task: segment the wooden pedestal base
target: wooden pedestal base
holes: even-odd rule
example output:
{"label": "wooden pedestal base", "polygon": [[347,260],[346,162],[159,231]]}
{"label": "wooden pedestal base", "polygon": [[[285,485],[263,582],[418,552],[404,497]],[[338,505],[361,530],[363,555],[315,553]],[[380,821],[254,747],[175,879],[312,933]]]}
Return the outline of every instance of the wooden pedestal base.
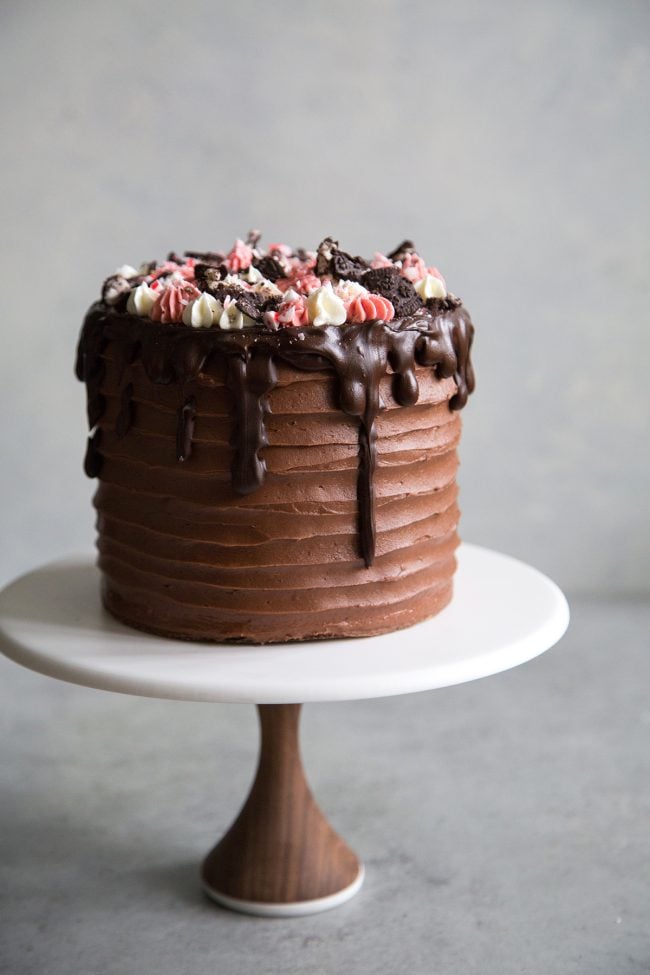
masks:
{"label": "wooden pedestal base", "polygon": [[245,804],[234,824],[203,862],[202,879],[206,893],[224,906],[249,913],[267,915],[296,915],[310,913],[336,906],[353,896],[363,881],[363,869],[354,853],[331,827],[316,804],[305,779],[299,752],[298,729],[301,704],[280,705],[258,705],[261,733],[261,747],[256,777]]}

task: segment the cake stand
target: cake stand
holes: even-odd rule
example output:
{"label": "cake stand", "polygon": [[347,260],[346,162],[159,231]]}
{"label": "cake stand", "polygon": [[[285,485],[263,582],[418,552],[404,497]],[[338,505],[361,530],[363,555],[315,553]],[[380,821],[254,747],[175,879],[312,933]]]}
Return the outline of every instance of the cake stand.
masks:
{"label": "cake stand", "polygon": [[528,565],[494,551],[466,544],[460,547],[453,602],[435,618],[402,631],[371,638],[260,646],[241,646],[189,643],[156,637],[126,627],[109,616],[100,605],[98,572],[89,556],[72,557],[42,566],[13,582],[0,595],[0,644],[7,657],[42,674],[85,686],[143,696],[190,701],[255,703],[258,707],[262,738],[257,772],[251,791],[236,821],[203,862],[202,879],[205,892],[221,905],[250,914],[277,916],[309,914],[337,906],[352,897],[361,887],[364,871],[355,854],[333,830],[317,806],[305,779],[299,755],[298,726],[301,703],[382,697],[444,687],[491,675],[528,661],[553,646],[565,632],[570,617],[567,602],[556,584]]}

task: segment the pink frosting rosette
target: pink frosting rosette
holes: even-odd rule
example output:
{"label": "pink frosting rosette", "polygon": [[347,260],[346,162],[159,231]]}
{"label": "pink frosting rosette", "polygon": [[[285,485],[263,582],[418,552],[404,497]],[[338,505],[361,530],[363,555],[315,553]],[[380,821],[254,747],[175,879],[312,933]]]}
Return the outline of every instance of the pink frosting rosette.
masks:
{"label": "pink frosting rosette", "polygon": [[394,308],[391,302],[387,299],[380,295],[370,293],[352,298],[348,306],[348,321],[355,323],[362,323],[373,320],[391,321],[394,317]]}
{"label": "pink frosting rosette", "polygon": [[181,322],[185,307],[192,301],[200,297],[201,293],[195,286],[188,282],[172,282],[159,293],[151,309],[150,316],[153,321],[168,323]]}

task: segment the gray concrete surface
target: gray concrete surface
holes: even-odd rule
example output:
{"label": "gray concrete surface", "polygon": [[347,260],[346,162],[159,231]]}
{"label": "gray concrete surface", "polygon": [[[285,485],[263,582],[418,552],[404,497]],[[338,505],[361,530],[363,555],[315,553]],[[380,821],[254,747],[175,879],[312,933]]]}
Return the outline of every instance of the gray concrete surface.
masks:
{"label": "gray concrete surface", "polygon": [[541,1],[330,0],[310,3],[203,0],[32,1],[0,4],[0,125],[6,134],[0,154],[0,264],[5,284],[0,290],[0,385],[8,402],[0,429],[0,453],[11,476],[0,481],[0,582],[45,560],[88,547],[92,538],[91,485],[80,472],[85,442],[83,390],[72,378],[73,352],[83,313],[115,266],[166,254],[172,248],[224,246],[255,225],[267,238],[310,244],[331,233],[357,254],[391,247],[408,235],[446,276],[451,290],[463,297],[477,322],[477,395],[466,411],[461,474],[464,537],[509,552],[537,565],[570,591],[646,592],[650,578],[650,527],[643,515],[650,491],[650,469],[642,450],[650,407],[646,365],[650,348],[648,268],[648,88],[650,8],[644,0],[547,0]]}
{"label": "gray concrete surface", "polygon": [[49,681],[2,659],[0,854],[1,942],[0,971],[5,975],[276,975],[552,975],[641,975],[650,971],[649,870],[650,607],[639,602],[574,601],[572,629],[557,648],[526,666],[473,684],[401,698],[306,707],[303,718],[304,757],[312,785],[324,810],[366,862],[368,878],[361,894],[342,908],[306,919],[254,920],[219,909],[201,896],[197,880],[198,861],[235,814],[252,776],[258,732],[253,708],[162,702],[113,695]]}

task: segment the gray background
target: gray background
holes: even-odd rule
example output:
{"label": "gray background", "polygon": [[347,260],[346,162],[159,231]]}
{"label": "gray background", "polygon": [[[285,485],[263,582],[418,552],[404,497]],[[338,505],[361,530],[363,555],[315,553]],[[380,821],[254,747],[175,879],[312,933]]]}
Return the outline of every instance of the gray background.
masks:
{"label": "gray background", "polygon": [[353,252],[372,253],[410,236],[468,305],[478,329],[475,357],[479,388],[465,415],[461,478],[464,537],[530,560],[571,591],[646,592],[650,576],[650,542],[644,508],[650,487],[646,447],[648,419],[648,329],[647,136],[648,8],[637,2],[357,3],[334,0],[326,3],[16,3],[3,5],[0,68],[4,138],[2,154],[2,386],[6,395],[2,439],[0,579],[92,542],[91,486],[80,471],[85,439],[82,387],[72,379],[71,366],[80,320],[104,277],[120,264],[165,255],[170,248],[220,247],[257,225],[267,238],[315,245],[328,232]]}
{"label": "gray background", "polygon": [[0,98],[4,136],[0,153],[2,389],[0,512],[0,583],[41,561],[92,546],[91,484],[80,471],[85,439],[83,388],[71,377],[74,348],[83,312],[112,268],[188,247],[219,247],[259,225],[266,237],[313,245],[328,232],[354,253],[388,248],[410,235],[468,305],[477,325],[478,390],[466,411],[461,473],[464,538],[523,557],[554,577],[571,595],[573,626],[557,650],[507,674],[444,692],[305,709],[304,742],[308,770],[320,803],[369,868],[363,892],[343,909],[298,922],[249,921],[207,905],[197,890],[196,864],[237,811],[253,770],[255,733],[252,709],[147,701],[56,684],[0,659],[0,972],[15,975],[215,974],[384,975],[641,975],[650,969],[648,928],[650,660],[648,641],[649,536],[647,139],[648,7],[638,2],[356,3],[68,3],[5,2],[0,9]]}

